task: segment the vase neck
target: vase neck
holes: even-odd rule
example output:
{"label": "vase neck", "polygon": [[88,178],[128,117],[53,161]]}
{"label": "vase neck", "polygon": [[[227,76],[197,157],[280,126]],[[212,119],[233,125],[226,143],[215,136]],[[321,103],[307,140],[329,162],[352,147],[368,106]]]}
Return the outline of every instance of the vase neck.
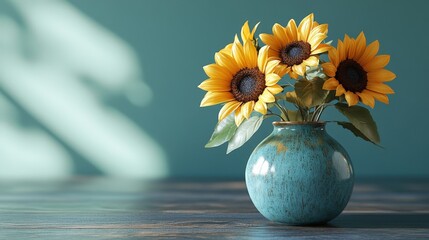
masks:
{"label": "vase neck", "polygon": [[273,124],[275,133],[276,132],[285,131],[291,131],[291,132],[295,131],[299,131],[320,132],[324,132],[325,130],[325,122],[274,122]]}

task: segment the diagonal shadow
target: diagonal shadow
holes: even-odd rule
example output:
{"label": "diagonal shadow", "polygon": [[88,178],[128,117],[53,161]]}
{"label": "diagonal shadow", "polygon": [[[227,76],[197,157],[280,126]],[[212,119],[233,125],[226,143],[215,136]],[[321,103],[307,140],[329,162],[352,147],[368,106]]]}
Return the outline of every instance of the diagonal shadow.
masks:
{"label": "diagonal shadow", "polygon": [[429,213],[359,213],[355,214],[343,214],[338,217],[329,223],[326,227],[341,228],[369,228],[373,229],[384,228],[425,228],[429,229]]}
{"label": "diagonal shadow", "polygon": [[23,122],[21,122],[23,127],[33,124],[38,127],[44,131],[51,137],[69,153],[73,161],[73,173],[81,175],[101,175],[104,173],[94,165],[83,156],[77,151],[70,146],[52,131],[36,118],[33,116],[18,102],[7,92],[0,88],[0,93],[13,104],[20,113],[21,118]]}

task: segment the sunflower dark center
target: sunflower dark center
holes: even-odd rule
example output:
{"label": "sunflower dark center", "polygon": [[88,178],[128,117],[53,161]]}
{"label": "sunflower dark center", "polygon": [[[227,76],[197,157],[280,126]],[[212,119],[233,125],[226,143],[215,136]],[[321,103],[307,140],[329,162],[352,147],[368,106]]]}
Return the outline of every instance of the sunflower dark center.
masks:
{"label": "sunflower dark center", "polygon": [[339,64],[336,74],[335,78],[341,83],[345,90],[353,92],[362,92],[366,88],[368,80],[367,79],[367,73],[359,63],[354,60],[350,59],[346,59]]}
{"label": "sunflower dark center", "polygon": [[290,66],[301,64],[304,60],[310,57],[311,51],[311,46],[309,43],[302,41],[293,41],[288,44],[280,53],[280,57],[283,64]]}
{"label": "sunflower dark center", "polygon": [[253,77],[249,76],[245,76],[240,82],[238,89],[239,89],[241,93],[246,94],[251,94],[256,84],[256,80]]}
{"label": "sunflower dark center", "polygon": [[231,83],[231,91],[237,101],[242,102],[257,101],[259,96],[262,94],[265,88],[265,75],[259,71],[257,67],[255,68],[243,68],[233,76]]}

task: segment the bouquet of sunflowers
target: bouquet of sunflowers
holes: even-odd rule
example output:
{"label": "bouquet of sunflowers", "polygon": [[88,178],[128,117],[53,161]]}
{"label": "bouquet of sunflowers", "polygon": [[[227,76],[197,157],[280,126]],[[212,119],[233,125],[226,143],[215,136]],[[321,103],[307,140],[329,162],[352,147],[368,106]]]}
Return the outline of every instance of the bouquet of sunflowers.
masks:
{"label": "bouquet of sunflowers", "polygon": [[[247,21],[241,29],[241,39],[236,35],[234,41],[214,55],[215,63],[205,66],[204,70],[209,78],[201,83],[198,87],[207,92],[201,103],[201,107],[223,104],[218,116],[219,121],[206,147],[216,147],[228,141],[228,153],[244,144],[258,129],[267,117],[277,117],[282,121],[309,122],[318,122],[326,107],[334,107],[350,121],[333,121],[358,136],[377,145],[380,141],[376,125],[368,109],[358,103],[374,108],[375,100],[388,104],[389,100],[387,95],[395,92],[384,83],[392,80],[397,76],[385,68],[390,59],[390,55],[377,55],[380,43],[376,40],[368,45],[363,31],[355,39],[346,35],[343,41],[339,40],[336,48],[326,41],[329,26],[314,21],[314,15],[310,14],[297,25],[292,18],[285,27],[276,23],[272,28],[272,34],[260,34],[258,40],[255,36],[258,24],[251,31]],[[260,47],[259,38],[266,45]]]}

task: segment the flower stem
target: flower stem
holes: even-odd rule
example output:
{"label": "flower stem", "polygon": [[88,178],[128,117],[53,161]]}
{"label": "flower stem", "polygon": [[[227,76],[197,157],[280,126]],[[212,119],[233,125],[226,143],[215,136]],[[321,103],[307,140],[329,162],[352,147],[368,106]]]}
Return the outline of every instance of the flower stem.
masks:
{"label": "flower stem", "polygon": [[315,121],[319,121],[320,118],[322,113],[323,113],[324,109],[325,109],[325,105],[321,105],[321,106],[318,110],[317,115],[315,117]]}
{"label": "flower stem", "polygon": [[292,87],[295,86],[289,83],[286,84],[282,85],[279,85],[283,88],[288,87]]}
{"label": "flower stem", "polygon": [[323,108],[324,105],[322,104],[317,106],[316,106],[314,111],[312,115],[311,121],[318,121],[318,115],[320,118],[320,112]]}
{"label": "flower stem", "polygon": [[300,113],[301,117],[302,120],[305,121],[305,118],[304,113],[302,108],[297,105],[297,107]]}
{"label": "flower stem", "polygon": [[317,117],[316,115],[315,121],[319,121],[322,114],[325,109],[330,106],[335,106],[332,104],[323,104],[319,106],[321,106],[321,107],[318,112]]}
{"label": "flower stem", "polygon": [[280,105],[276,100],[274,103],[277,107],[282,113],[285,117],[287,121],[290,121],[288,114],[286,109]]}
{"label": "flower stem", "polygon": [[286,120],[282,118],[281,115],[279,115],[270,111],[270,112],[265,115],[267,117],[275,116],[279,117],[282,121],[284,121]]}

